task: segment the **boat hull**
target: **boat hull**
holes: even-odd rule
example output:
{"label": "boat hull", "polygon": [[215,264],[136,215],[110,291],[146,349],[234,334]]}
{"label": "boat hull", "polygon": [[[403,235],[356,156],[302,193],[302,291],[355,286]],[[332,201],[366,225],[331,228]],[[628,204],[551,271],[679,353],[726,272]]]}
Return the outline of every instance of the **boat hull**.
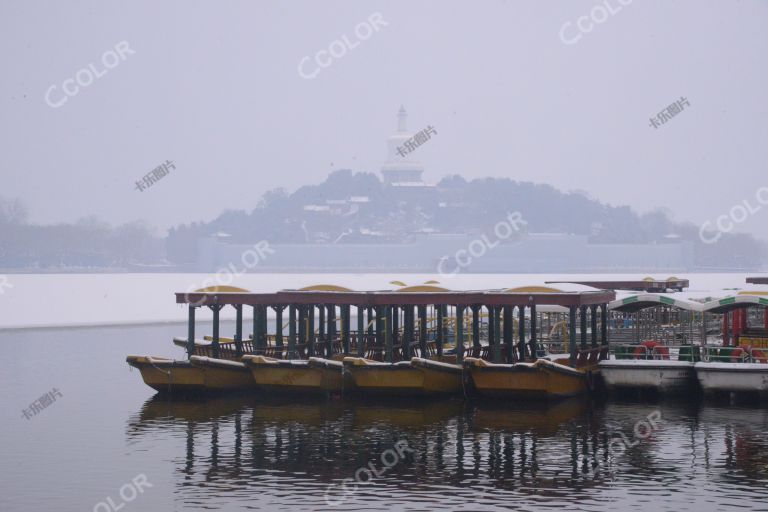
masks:
{"label": "boat hull", "polygon": [[[137,368],[140,372],[145,383],[152,388],[159,392],[178,393],[192,393],[245,390],[254,388],[254,383],[249,371],[243,366],[231,361],[217,360],[209,360],[210,358],[196,358],[200,360],[208,360],[195,362],[174,360],[149,356],[128,356],[126,360],[130,366]],[[217,365],[219,361],[228,365]]]}
{"label": "boat hull", "polygon": [[257,387],[263,390],[278,392],[313,394],[341,393],[344,387],[344,382],[342,368],[340,363],[319,358],[310,358],[310,360],[281,360],[269,358],[262,356],[244,356],[243,361],[250,370],[254,381]]}
{"label": "boat hull", "polygon": [[757,392],[763,395],[768,394],[768,364],[762,363],[729,363],[707,362],[696,362],[695,371],[700,385],[705,392]]}
{"label": "boat hull", "polygon": [[564,398],[583,394],[589,391],[587,373],[561,364],[541,359],[533,363],[495,364],[473,358],[466,358],[465,364],[469,371],[477,393],[484,396],[538,398]]}
{"label": "boat hull", "polygon": [[346,372],[349,373],[358,391],[366,394],[408,396],[422,396],[443,395],[460,393],[462,389],[462,370],[460,366],[417,358],[410,361],[404,361],[396,363],[384,363],[361,358],[347,357],[343,361]]}
{"label": "boat hull", "polygon": [[605,360],[600,362],[598,367],[605,383],[609,389],[653,389],[663,393],[681,392],[693,389],[697,386],[696,375],[693,362],[664,360],[639,360]]}

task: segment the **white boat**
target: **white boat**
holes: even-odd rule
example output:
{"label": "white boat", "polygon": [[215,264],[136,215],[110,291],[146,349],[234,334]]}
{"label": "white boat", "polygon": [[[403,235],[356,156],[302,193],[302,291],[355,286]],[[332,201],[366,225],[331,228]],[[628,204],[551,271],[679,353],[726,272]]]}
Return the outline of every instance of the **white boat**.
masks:
{"label": "white boat", "polygon": [[696,387],[696,375],[694,367],[695,363],[691,361],[667,360],[652,360],[630,359],[622,360],[612,359],[599,362],[600,373],[609,389],[625,388],[646,389],[654,389],[662,393],[682,392]]}
{"label": "white boat", "polygon": [[768,363],[745,363],[739,362],[735,363],[721,362],[697,362],[695,366],[696,375],[701,386],[705,392],[758,392],[762,395],[768,396]]}

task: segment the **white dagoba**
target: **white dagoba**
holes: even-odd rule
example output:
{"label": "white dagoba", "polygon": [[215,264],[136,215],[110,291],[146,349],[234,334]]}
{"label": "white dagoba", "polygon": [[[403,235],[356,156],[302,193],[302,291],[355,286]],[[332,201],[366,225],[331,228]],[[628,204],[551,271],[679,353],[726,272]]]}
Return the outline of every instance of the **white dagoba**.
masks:
{"label": "white dagoba", "polygon": [[[405,143],[414,135],[407,130],[407,113],[402,104],[398,113],[398,129],[396,133],[387,138],[387,147],[388,157],[381,170],[381,173],[385,184],[396,186],[425,186],[421,176],[425,169],[420,162],[411,158],[405,147]],[[404,157],[398,152],[398,146],[405,155]]]}

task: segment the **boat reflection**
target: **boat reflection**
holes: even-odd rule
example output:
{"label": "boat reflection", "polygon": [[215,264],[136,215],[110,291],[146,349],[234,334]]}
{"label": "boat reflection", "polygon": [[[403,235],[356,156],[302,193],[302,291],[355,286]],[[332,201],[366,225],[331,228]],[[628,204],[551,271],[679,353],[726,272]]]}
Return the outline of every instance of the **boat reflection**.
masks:
{"label": "boat reflection", "polygon": [[[687,472],[699,466],[727,488],[729,475],[735,470],[757,484],[766,477],[768,443],[763,435],[768,424],[767,411],[728,408],[675,403],[618,403],[596,404],[579,398],[549,405],[521,404],[503,406],[480,402],[453,400],[372,403],[368,401],[316,400],[290,403],[246,397],[225,397],[171,402],[159,396],[152,398],[128,421],[127,436],[132,443],[156,445],[159,435],[184,439],[184,452],[160,454],[175,461],[179,499],[188,505],[210,491],[227,500],[245,499],[254,493],[312,507],[326,507],[327,490],[352,477],[362,468],[378,469],[375,484],[362,488],[347,505],[362,504],[393,486],[401,493],[432,493],[453,508],[490,503],[500,507],[505,500],[529,498],[574,502],[601,489],[608,489],[618,476],[686,484]],[[382,466],[382,454],[404,440],[408,448],[396,464]],[[662,420],[649,432],[637,427],[655,414]],[[616,439],[625,439],[625,449],[615,452]]]}

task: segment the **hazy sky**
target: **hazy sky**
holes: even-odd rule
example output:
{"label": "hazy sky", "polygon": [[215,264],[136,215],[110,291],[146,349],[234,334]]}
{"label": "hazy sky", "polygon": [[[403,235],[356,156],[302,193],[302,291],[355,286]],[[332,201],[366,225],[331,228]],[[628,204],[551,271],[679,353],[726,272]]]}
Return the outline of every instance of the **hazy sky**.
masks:
{"label": "hazy sky", "polygon": [[[48,2],[0,0],[0,195],[24,199],[35,222],[72,221],[92,213],[114,223],[143,219],[163,229],[174,223],[211,219],[226,208],[253,209],[264,190],[321,182],[330,170],[345,168],[377,172],[386,156],[385,139],[396,127],[396,112],[402,102],[408,110],[411,129],[433,125],[439,134],[417,151],[429,182],[456,172],[468,177],[498,176],[549,183],[565,190],[584,189],[593,197],[615,204],[628,204],[642,211],[665,206],[679,220],[712,221],[745,198],[757,206],[756,189],[768,185],[768,1],[703,1],[603,0],[607,7],[596,1],[390,1]],[[135,190],[135,181],[167,159],[177,168],[145,192]],[[68,98],[62,91],[63,83],[91,64],[100,76]],[[353,48],[321,69],[315,55],[346,35]],[[655,130],[648,119],[683,96],[691,105]],[[768,204],[739,227],[768,237]],[[368,39],[357,38],[354,28],[377,12],[384,23]],[[110,70],[101,60],[123,40],[131,51]],[[299,76],[299,64],[306,55],[304,73],[320,72],[308,80]],[[51,85],[50,103],[67,102],[54,109],[44,99]]]}

